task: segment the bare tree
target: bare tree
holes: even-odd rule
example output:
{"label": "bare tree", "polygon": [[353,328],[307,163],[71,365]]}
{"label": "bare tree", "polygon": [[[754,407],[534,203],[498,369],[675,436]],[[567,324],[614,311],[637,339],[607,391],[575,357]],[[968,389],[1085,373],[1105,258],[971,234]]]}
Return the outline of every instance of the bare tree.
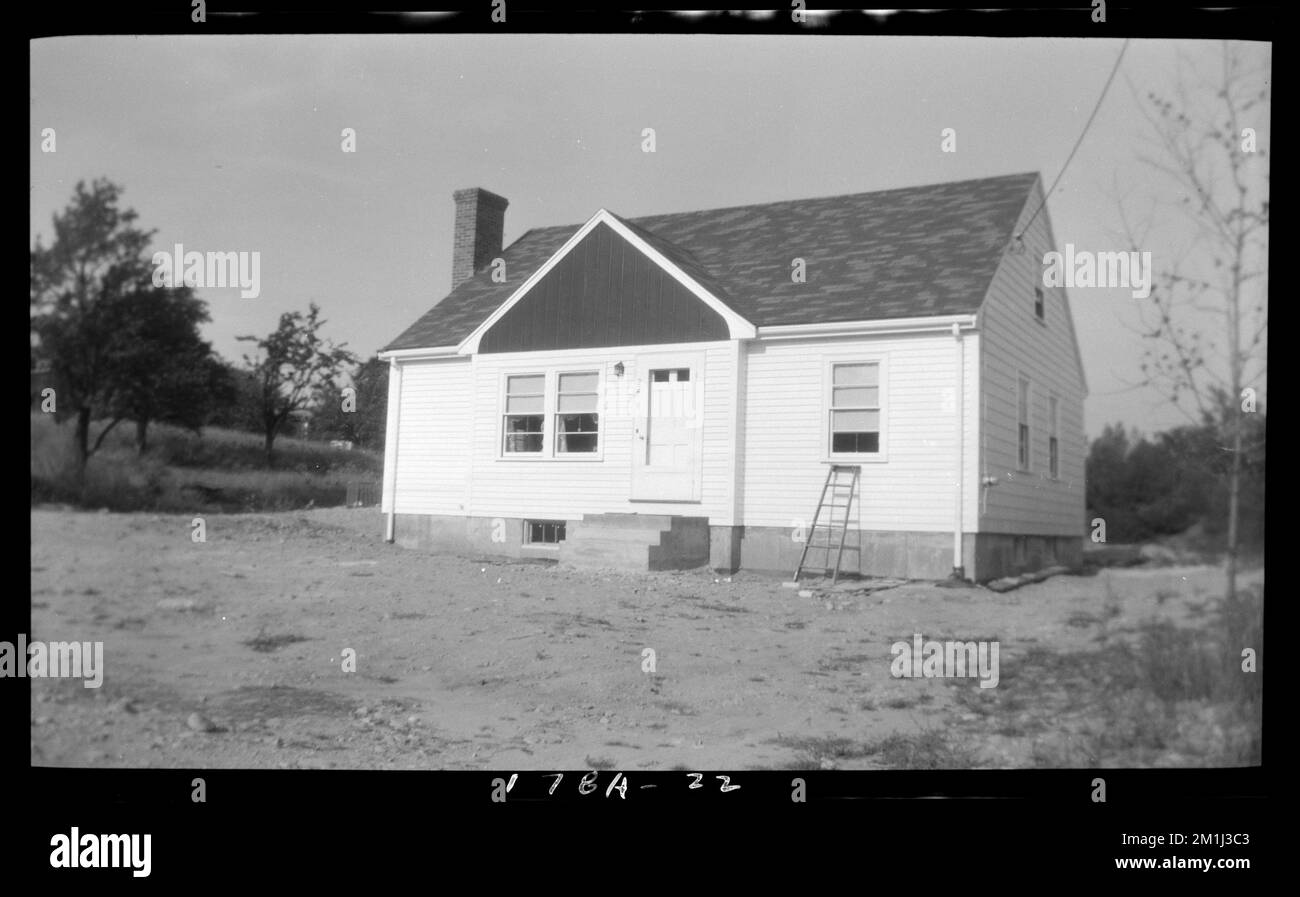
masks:
{"label": "bare tree", "polygon": [[1268,216],[1269,212],[1268,159],[1255,131],[1269,119],[1270,58],[1265,51],[1252,63],[1254,52],[1239,44],[1224,42],[1212,74],[1206,75],[1182,56],[1172,98],[1151,92],[1139,104],[1154,134],[1154,152],[1139,157],[1177,191],[1176,202],[1156,202],[1142,229],[1135,234],[1120,203],[1124,231],[1134,250],[1144,246],[1160,207],[1177,215],[1160,217],[1163,223],[1191,224],[1191,238],[1181,256],[1157,266],[1149,299],[1140,308],[1140,332],[1147,341],[1142,364],[1143,385],[1152,387],[1195,422],[1213,425],[1227,442],[1223,449],[1230,452],[1226,581],[1227,595],[1235,596],[1239,539],[1239,513],[1243,444],[1243,414],[1254,411],[1266,377]]}
{"label": "bare tree", "polygon": [[274,440],[292,412],[306,408],[321,387],[337,378],[346,366],[357,362],[355,356],[343,348],[321,338],[318,331],[326,322],[319,318],[320,307],[311,302],[307,315],[297,311],[282,313],[277,329],[266,337],[242,336],[238,340],[253,342],[257,347],[254,355],[244,355],[245,363],[260,387],[259,403],[267,465],[272,467]]}

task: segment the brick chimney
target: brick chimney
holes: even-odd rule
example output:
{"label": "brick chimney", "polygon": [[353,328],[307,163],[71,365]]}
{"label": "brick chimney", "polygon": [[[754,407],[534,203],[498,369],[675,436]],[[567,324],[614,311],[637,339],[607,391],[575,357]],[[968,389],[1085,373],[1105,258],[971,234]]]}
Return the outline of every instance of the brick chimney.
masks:
{"label": "brick chimney", "polygon": [[454,191],[455,211],[452,283],[453,289],[501,254],[503,246],[504,216],[508,202],[505,198],[481,188],[469,188]]}

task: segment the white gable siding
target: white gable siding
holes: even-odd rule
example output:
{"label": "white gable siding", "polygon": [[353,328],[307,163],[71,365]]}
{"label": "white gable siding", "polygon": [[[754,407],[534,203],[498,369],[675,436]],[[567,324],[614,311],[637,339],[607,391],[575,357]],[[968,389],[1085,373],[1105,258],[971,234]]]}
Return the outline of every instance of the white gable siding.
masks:
{"label": "white gable siding", "polygon": [[[776,340],[749,344],[746,360],[745,404],[743,417],[742,514],[745,525],[786,527],[810,523],[828,470],[826,381],[829,363],[881,359],[884,402],[882,444],[885,460],[861,462],[861,488],[853,516],[854,526],[867,530],[952,532],[955,508],[956,418],[956,343],[950,333],[823,339]],[[979,334],[963,331],[965,374],[963,529],[973,532],[977,523]]]}
{"label": "white gable siding", "polygon": [[[1074,536],[1083,534],[1085,523],[1083,399],[1086,390],[1077,358],[1074,333],[1065,289],[1042,287],[1042,255],[1053,248],[1046,208],[1041,211],[1024,237],[1025,253],[1004,255],[978,318],[983,338],[983,465],[985,473],[999,481],[985,492],[980,531],[1020,534]],[[1020,371],[1030,379],[1030,468],[1027,474],[1018,468],[1017,390]],[[1059,397],[1059,476],[1054,481],[1049,475],[1049,395]],[[1035,188],[1016,226],[1018,232],[1042,201],[1041,188]],[[1045,319],[1039,323],[1034,312],[1035,286],[1044,289]]]}
{"label": "white gable siding", "polygon": [[[469,513],[475,517],[545,517],[574,520],[586,514],[613,513],[677,514],[709,517],[714,524],[731,523],[732,470],[731,417],[735,374],[729,343],[697,343],[674,346],[639,346],[545,352],[481,354],[474,357],[472,388],[466,388],[465,399],[473,403],[472,445],[465,454],[472,459],[473,490]],[[600,421],[601,459],[499,459],[498,445],[501,439],[500,398],[502,378],[508,373],[531,373],[564,369],[604,370],[607,397],[615,384],[614,364],[623,361],[629,377],[633,376],[637,354],[676,351],[705,355],[701,473],[701,501],[662,503],[630,500],[634,418],[602,408]]]}

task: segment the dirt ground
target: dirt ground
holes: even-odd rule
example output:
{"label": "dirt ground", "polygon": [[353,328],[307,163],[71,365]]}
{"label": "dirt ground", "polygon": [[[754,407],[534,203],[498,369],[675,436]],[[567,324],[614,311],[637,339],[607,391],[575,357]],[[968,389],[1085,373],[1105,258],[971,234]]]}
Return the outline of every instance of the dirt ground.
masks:
{"label": "dirt ground", "polygon": [[[1100,720],[1095,707],[1072,688],[1100,644],[1151,617],[1194,626],[1222,585],[1222,571],[1208,567],[1108,570],[1092,576],[1061,576],[1006,593],[914,583],[869,593],[844,592],[800,598],[777,578],[743,572],[728,579],[707,571],[634,574],[428,554],[384,544],[378,511],[335,509],[267,515],[208,516],[205,543],[192,542],[189,516],[93,513],[41,508],[31,511],[32,640],[103,641],[105,677],[99,690],[74,679],[32,679],[31,761],[38,766],[475,769],[723,769],[942,766],[953,756],[970,766],[1090,765],[1069,748]],[[1000,641],[1001,683],[985,693],[972,680],[894,679],[889,646],[918,632],[927,638]],[[1124,765],[1201,765],[1214,762],[1215,721],[1191,713],[1188,723],[1207,727],[1202,756],[1172,748],[1124,758]],[[1079,664],[1037,676],[1016,662],[1045,652]],[[644,648],[655,650],[656,672],[643,672]],[[356,651],[356,672],[343,672],[344,650]],[[921,756],[928,734],[944,748]]]}

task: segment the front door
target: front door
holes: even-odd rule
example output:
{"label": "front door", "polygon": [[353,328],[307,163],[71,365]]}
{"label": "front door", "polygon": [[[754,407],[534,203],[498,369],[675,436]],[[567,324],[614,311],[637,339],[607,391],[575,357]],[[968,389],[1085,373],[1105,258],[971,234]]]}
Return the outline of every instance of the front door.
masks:
{"label": "front door", "polygon": [[684,358],[650,358],[640,365],[641,395],[634,434],[631,500],[652,501],[698,501],[700,497],[700,461],[702,429],[701,384],[703,365],[696,357]]}

